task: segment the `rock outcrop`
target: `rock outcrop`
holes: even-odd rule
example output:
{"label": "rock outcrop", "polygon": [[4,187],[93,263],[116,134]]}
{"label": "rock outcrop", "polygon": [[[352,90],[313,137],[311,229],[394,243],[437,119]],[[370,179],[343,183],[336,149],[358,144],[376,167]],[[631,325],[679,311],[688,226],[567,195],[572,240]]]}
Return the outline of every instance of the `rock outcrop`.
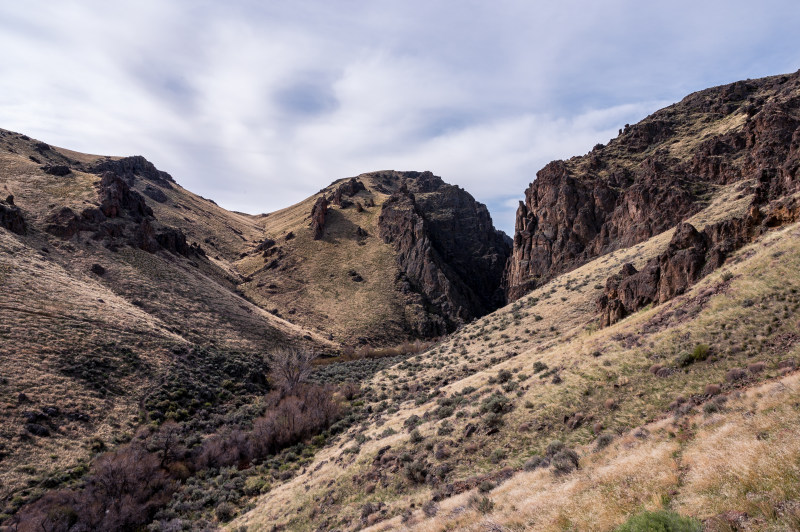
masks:
{"label": "rock outcrop", "polygon": [[68,166],[64,165],[46,165],[41,168],[47,174],[62,177],[70,174],[71,170]]}
{"label": "rock outcrop", "polygon": [[740,82],[691,94],[679,103],[658,111],[638,124],[626,127],[607,146],[598,145],[586,156],[550,163],[538,173],[518,208],[512,255],[506,271],[506,289],[509,300],[514,300],[557,275],[574,268],[600,255],[641,242],[676,225],[705,206],[708,197],[715,187],[745,180],[756,181],[756,193],[761,203],[784,196],[798,190],[797,173],[800,166],[800,75],[796,74]]}
{"label": "rock outcrop", "polygon": [[97,185],[99,206],[86,208],[78,214],[68,207],[58,208],[47,217],[45,230],[50,233],[63,239],[69,239],[83,231],[91,232],[93,240],[101,240],[112,250],[124,245],[135,247],[152,253],[163,250],[186,256],[204,255],[203,250],[196,244],[188,244],[182,231],[159,223],[142,195],[131,189],[124,177],[106,170]]}
{"label": "rock outcrop", "polygon": [[14,199],[13,195],[9,195],[5,200],[0,200],[0,226],[14,233],[22,235],[27,234],[27,225],[20,209],[14,203]]}
{"label": "rock outcrop", "polygon": [[619,274],[609,277],[606,283],[605,292],[597,301],[601,326],[608,326],[620,320],[626,316],[651,304],[661,304],[681,294],[698,281],[722,265],[730,254],[771,228],[794,222],[800,219],[800,201],[796,196],[776,201],[769,205],[767,214],[762,213],[755,203],[744,216],[709,225],[699,232],[689,223],[679,223],[666,250],[658,256],[650,260],[641,271],[637,271],[632,264],[625,264]]}
{"label": "rock outcrop", "polygon": [[131,156],[118,159],[104,159],[94,164],[89,170],[92,173],[102,174],[106,172],[110,172],[125,179],[131,186],[135,177],[138,176],[145,179],[167,188],[171,188],[174,181],[171,175],[166,172],[158,170],[153,164],[142,156]]}
{"label": "rock outcrop", "polygon": [[[330,200],[331,204],[343,207],[349,206],[352,203],[342,199],[344,197],[348,197],[352,198],[354,196],[360,191],[366,190],[364,184],[356,178],[350,178],[336,188]],[[343,204],[343,200],[347,203]]]}
{"label": "rock outcrop", "polygon": [[386,188],[392,187],[396,189],[383,205],[379,219],[379,237],[394,246],[402,275],[397,281],[398,289],[407,294],[417,296],[416,307],[424,310],[414,326],[420,336],[435,336],[451,331],[460,324],[492,311],[504,303],[504,295],[501,288],[503,269],[510,251],[505,235],[494,228],[487,209],[459,187],[449,185],[429,172],[404,172],[398,187],[397,177],[387,182]]}
{"label": "rock outcrop", "polygon": [[314,240],[319,240],[323,238],[327,212],[329,203],[327,199],[323,196],[320,196],[316,201],[312,208],[310,226],[312,230]]}

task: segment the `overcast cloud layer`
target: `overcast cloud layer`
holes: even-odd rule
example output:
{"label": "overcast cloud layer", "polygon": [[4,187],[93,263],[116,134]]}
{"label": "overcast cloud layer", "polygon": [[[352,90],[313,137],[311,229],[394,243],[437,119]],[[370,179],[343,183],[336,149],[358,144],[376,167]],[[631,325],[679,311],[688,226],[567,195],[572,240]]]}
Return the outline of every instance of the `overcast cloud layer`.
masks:
{"label": "overcast cloud layer", "polygon": [[145,156],[187,188],[231,209],[254,213],[269,212],[299,201],[339,178],[379,169],[429,170],[462,187],[489,206],[497,226],[510,233],[517,201],[539,168],[551,160],[585,153],[597,142],[608,142],[625,123],[632,123],[695,90],[743,79],[796,71],[800,66],[800,3],[794,0],[661,2],[621,1],[358,1],[227,2],[43,2],[0,1],[0,127],[26,133],[49,143],[89,153]]}

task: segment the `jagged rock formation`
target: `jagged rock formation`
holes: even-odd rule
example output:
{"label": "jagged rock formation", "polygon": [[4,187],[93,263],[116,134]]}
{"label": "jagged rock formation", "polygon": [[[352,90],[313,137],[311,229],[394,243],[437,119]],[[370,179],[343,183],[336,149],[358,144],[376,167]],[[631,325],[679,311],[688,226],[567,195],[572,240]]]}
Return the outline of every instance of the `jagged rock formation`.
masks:
{"label": "jagged rock formation", "polygon": [[70,174],[71,172],[70,168],[65,165],[46,165],[41,168],[46,174],[62,177]]}
{"label": "jagged rock formation", "polygon": [[800,218],[800,201],[795,196],[769,205],[767,215],[763,214],[757,205],[753,205],[745,216],[706,226],[701,233],[689,223],[682,223],[678,225],[667,249],[663,253],[649,261],[641,271],[637,271],[632,264],[625,264],[619,274],[609,277],[606,283],[605,292],[597,301],[601,326],[609,326],[628,315],[650,304],[661,304],[684,292],[695,283],[722,265],[730,254],[751,241],[771,228],[795,222]]}
{"label": "jagged rock formation", "polygon": [[86,208],[79,215],[68,207],[61,207],[50,214],[47,219],[46,231],[63,239],[69,239],[82,231],[92,231],[94,240],[104,240],[108,249],[115,249],[122,245],[129,245],[152,253],[162,249],[185,256],[205,254],[197,244],[189,245],[182,231],[158,223],[142,195],[130,188],[128,184],[121,176],[109,171],[104,171],[97,187],[99,206]]}
{"label": "jagged rock formation", "polygon": [[586,156],[551,163],[541,170],[526,192],[517,212],[513,251],[506,273],[506,289],[509,300],[513,300],[558,274],[576,267],[597,256],[641,242],[674,226],[703,207],[716,186],[752,179],[757,182],[756,193],[762,203],[797,190],[798,150],[800,143],[800,73],[739,82],[694,93],[680,102],[655,113],[636,125],[628,126],[606,146],[598,145]]}
{"label": "jagged rock formation", "polygon": [[323,238],[328,205],[328,200],[324,197],[319,197],[312,208],[311,215],[311,221],[310,225],[313,233],[314,240],[319,240]]}
{"label": "jagged rock formation", "polygon": [[429,311],[429,319],[422,321],[420,335],[427,336],[442,334],[451,330],[457,325],[492,311],[503,304],[504,298],[500,288],[504,266],[510,250],[503,234],[494,228],[487,209],[459,187],[446,184],[438,177],[429,172],[405,172],[400,187],[383,204],[379,220],[379,235],[385,242],[393,245],[397,254],[397,262],[404,275],[398,280],[400,289],[405,293],[414,292],[420,295]]}
{"label": "jagged rock formation", "polygon": [[166,172],[159,170],[149,161],[142,156],[132,156],[116,159],[104,159],[99,161],[90,167],[88,171],[100,174],[104,172],[111,172],[125,179],[129,185],[133,184],[135,176],[138,176],[156,183],[167,188],[171,188],[174,181],[171,175]]}
{"label": "jagged rock formation", "polygon": [[20,209],[14,203],[14,199],[13,195],[9,195],[5,200],[0,200],[0,226],[14,233],[22,235],[27,234],[27,225]]}
{"label": "jagged rock formation", "polygon": [[353,203],[343,199],[343,196],[352,197],[356,195],[360,191],[367,190],[361,181],[354,177],[347,180],[335,189],[329,203],[345,208],[349,206]]}

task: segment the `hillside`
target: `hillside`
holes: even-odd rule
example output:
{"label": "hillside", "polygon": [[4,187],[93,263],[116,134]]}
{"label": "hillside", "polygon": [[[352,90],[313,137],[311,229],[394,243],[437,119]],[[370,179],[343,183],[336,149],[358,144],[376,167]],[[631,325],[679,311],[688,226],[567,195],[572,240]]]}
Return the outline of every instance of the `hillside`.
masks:
{"label": "hillside", "polygon": [[[342,180],[300,204],[270,215],[253,216],[230,212],[186,190],[142,157],[100,157],[58,148],[17,133],[0,131],[0,336],[0,392],[6,411],[2,424],[0,494],[10,510],[51,486],[81,478],[93,454],[126,443],[142,423],[184,422],[208,411],[222,413],[251,403],[267,391],[265,355],[280,347],[297,346],[335,355],[345,345],[373,344],[391,345],[414,338],[438,336],[497,307],[502,302],[501,275],[510,247],[492,225],[487,210],[468,194],[430,174],[386,172],[359,176],[366,188],[341,197]],[[316,241],[308,220],[313,204],[325,194],[334,202],[321,222],[323,237]],[[405,217],[382,220],[392,202],[406,206]],[[441,228],[459,223],[462,245],[457,251],[451,234]]]}
{"label": "hillside", "polygon": [[409,339],[441,336],[501,306],[504,301],[501,286],[503,271],[510,250],[505,235],[494,229],[487,209],[459,187],[447,184],[431,173],[381,171],[337,181],[301,203],[260,218],[264,231],[261,241],[235,265],[247,279],[241,290],[253,301],[346,346],[364,344],[393,345]]}
{"label": "hillside", "polygon": [[726,184],[741,183],[744,190],[756,190],[759,205],[794,192],[798,165],[798,100],[800,96],[800,73],[754,80],[746,80],[697,92],[631,126],[627,125],[606,145],[599,144],[587,155],[550,163],[537,174],[537,178],[527,189],[518,209],[512,257],[507,267],[507,292],[510,301],[564,272],[611,251],[632,246],[673,227],[685,218],[702,210]]}
{"label": "hillside", "polygon": [[[235,378],[243,395],[264,387],[262,352],[278,345],[293,344],[329,348],[333,345],[320,336],[266,312],[237,293],[238,275],[230,264],[244,241],[259,232],[253,218],[228,212],[188,192],[142,158],[108,159],[62,150],[15,133],[0,130],[0,211],[3,227],[0,231],[0,402],[4,407],[0,448],[0,498],[7,500],[42,487],[51,475],[67,475],[83,467],[94,451],[124,440],[136,426],[147,419],[182,418],[197,410],[199,395],[173,398],[175,381],[198,395],[198,386],[214,397],[223,380]],[[219,357],[228,362],[219,367]]]}
{"label": "hillside", "polygon": [[[800,524],[800,448],[796,441],[800,318],[800,72],[703,90],[624,129],[617,138],[581,157],[551,163],[539,172],[520,205],[513,243],[493,228],[487,209],[465,192],[429,172],[374,172],[340,180],[294,206],[258,217],[229,212],[186,191],[142,158],[105,158],[68,152],[8,131],[0,136],[0,158],[5,200],[0,203],[1,400],[5,407],[0,459],[6,526],[21,530],[133,529],[168,530],[614,530],[639,512],[669,510],[713,530],[790,530]],[[433,339],[423,351],[387,347],[414,338]],[[315,361],[301,358],[311,349],[344,356]],[[384,346],[352,352],[349,346]]]}
{"label": "hillside", "polygon": [[[662,164],[661,179],[611,188],[621,205],[607,210],[626,221],[612,231],[611,217],[599,225],[594,249],[578,240],[588,212],[579,202],[597,205],[596,196],[583,197],[580,190],[601,191],[606,185],[562,173],[556,180],[543,170],[526,195],[536,214],[523,205],[509,270],[515,302],[464,327],[427,352],[402,361],[362,382],[359,424],[321,450],[294,479],[276,484],[230,527],[257,530],[269,525],[290,529],[467,530],[612,530],[638,511],[666,508],[700,519],[712,530],[787,530],[797,526],[797,450],[790,435],[795,409],[799,296],[800,228],[798,224],[799,74],[746,82],[700,92],[628,129],[642,131],[653,118],[674,112],[688,102],[705,102],[709,113],[671,137],[673,148],[746,140],[731,161],[720,155],[714,160],[732,176],[708,181],[685,166]],[[608,144],[621,155],[619,162],[606,150],[605,163],[612,168],[639,153],[639,135],[629,134]],[[737,118],[725,96],[743,85],[759,104]],[[319,374],[324,380],[357,373],[358,367],[343,364]],[[547,167],[587,165],[593,154]],[[717,122],[727,114],[741,122],[728,128]],[[609,318],[608,301],[619,301],[621,311]],[[536,209],[536,196],[560,210]],[[529,277],[514,277],[521,267],[537,272]],[[532,249],[546,259],[538,271]],[[696,124],[715,126],[698,134]],[[627,227],[632,215],[643,225]]]}

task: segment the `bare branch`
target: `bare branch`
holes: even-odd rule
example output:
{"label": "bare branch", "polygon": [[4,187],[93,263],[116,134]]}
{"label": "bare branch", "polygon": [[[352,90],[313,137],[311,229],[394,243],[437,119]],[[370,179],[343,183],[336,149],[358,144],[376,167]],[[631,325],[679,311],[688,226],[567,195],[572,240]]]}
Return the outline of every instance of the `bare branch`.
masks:
{"label": "bare branch", "polygon": [[306,380],[313,368],[313,362],[319,355],[313,351],[290,348],[282,348],[274,352],[269,356],[271,372],[274,380],[282,387],[287,394],[292,394],[300,383]]}

